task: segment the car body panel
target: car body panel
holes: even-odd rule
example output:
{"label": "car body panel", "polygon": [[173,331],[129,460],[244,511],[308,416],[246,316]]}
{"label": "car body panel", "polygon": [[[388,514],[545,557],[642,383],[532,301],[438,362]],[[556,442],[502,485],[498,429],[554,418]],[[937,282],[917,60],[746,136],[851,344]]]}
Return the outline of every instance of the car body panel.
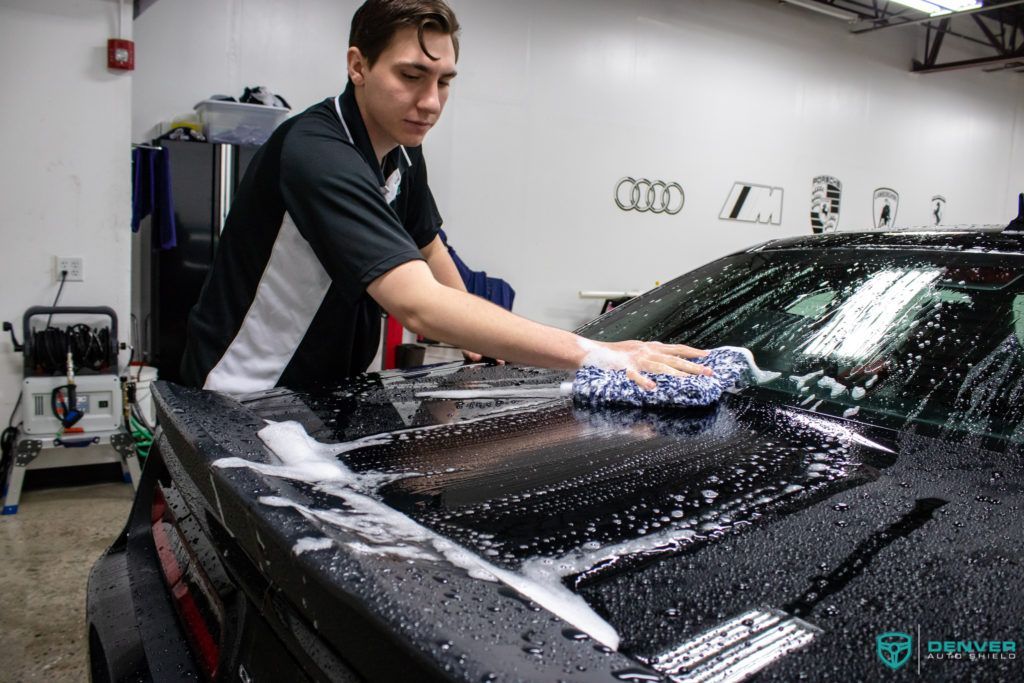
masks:
{"label": "car body panel", "polygon": [[[755,388],[728,395],[711,409],[664,410],[594,409],[566,399],[509,398],[502,389],[551,389],[569,377],[566,373],[505,366],[452,364],[366,375],[312,392],[277,389],[234,398],[158,382],[155,390],[162,429],[155,451],[166,477],[148,466],[143,478],[171,480],[243,599],[222,657],[232,678],[241,664],[256,681],[269,664],[243,658],[282,648],[278,662],[313,680],[395,680],[416,672],[417,680],[659,680],[658,665],[669,653],[683,661],[695,640],[754,610],[807,622],[807,639],[777,651],[767,668],[752,667],[752,658],[728,666],[725,673],[757,675],[758,680],[873,680],[892,673],[876,656],[875,637],[892,630],[941,639],[1021,641],[1021,527],[1022,491],[1020,446],[912,421],[892,429],[862,413],[849,419],[808,409],[783,396]],[[967,233],[834,235],[773,241],[762,250],[818,248],[964,251],[1017,260],[1021,246],[1005,234]],[[270,423],[295,422],[320,444],[336,444],[340,476],[320,481],[281,461],[256,434]],[[1015,659],[923,661],[928,680],[1013,679],[1020,669]],[[457,401],[425,397],[422,393],[448,389],[476,390],[478,397]],[[615,631],[617,652],[603,644],[602,624]],[[240,636],[258,622],[262,639]]]}

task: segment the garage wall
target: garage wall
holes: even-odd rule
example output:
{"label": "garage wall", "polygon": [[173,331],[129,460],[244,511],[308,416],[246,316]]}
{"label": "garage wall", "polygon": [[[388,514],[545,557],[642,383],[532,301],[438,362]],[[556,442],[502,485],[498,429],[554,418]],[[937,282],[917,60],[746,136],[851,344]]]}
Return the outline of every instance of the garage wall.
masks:
{"label": "garage wall", "polygon": [[[19,324],[23,313],[30,305],[50,305],[57,293],[54,256],[78,256],[84,259],[84,282],[65,284],[61,305],[108,305],[116,310],[126,331],[129,317],[130,132],[131,76],[106,70],[106,39],[116,36],[118,3],[113,0],[0,0],[0,90],[3,94],[4,110],[0,134],[3,162],[0,166],[0,233],[3,237],[0,276],[0,318]],[[5,428],[20,389],[23,356],[13,352],[6,333],[0,345],[0,418]],[[125,37],[131,37],[131,6],[127,3],[124,20]]]}
{"label": "garage wall", "polygon": [[[1024,188],[1024,80],[1020,76],[967,71],[918,76],[907,73],[921,34],[905,28],[852,37],[842,22],[778,3],[753,0],[451,0],[464,27],[460,71],[448,109],[426,144],[432,184],[453,242],[470,265],[507,278],[517,289],[516,311],[544,322],[571,328],[595,314],[599,304],[577,299],[578,289],[646,289],[714,257],[770,238],[809,233],[812,178],[833,175],[844,184],[839,229],[871,227],[873,190],[888,186],[900,194],[896,225],[930,225],[933,195],[947,198],[944,222],[1005,223],[1015,212],[1015,193]],[[266,84],[302,108],[340,89],[344,81],[344,43],[354,2],[330,0],[231,0],[212,8],[197,0],[157,3],[136,21],[140,68],[135,90],[133,131],[140,137],[162,117],[182,111],[212,92],[238,93],[247,84]],[[614,186],[624,175],[679,182],[686,190],[687,204],[677,216],[621,212],[611,200]],[[719,215],[736,182],[784,189],[779,225],[719,220]]]}

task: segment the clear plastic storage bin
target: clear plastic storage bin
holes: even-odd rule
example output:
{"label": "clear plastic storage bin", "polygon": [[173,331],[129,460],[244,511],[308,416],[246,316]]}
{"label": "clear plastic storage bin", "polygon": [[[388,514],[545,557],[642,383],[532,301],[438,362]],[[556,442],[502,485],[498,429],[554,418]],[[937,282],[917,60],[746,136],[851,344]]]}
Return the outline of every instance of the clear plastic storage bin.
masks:
{"label": "clear plastic storage bin", "polygon": [[194,107],[202,124],[204,134],[210,142],[250,145],[262,145],[273,131],[290,113],[290,109],[209,99],[200,102]]}

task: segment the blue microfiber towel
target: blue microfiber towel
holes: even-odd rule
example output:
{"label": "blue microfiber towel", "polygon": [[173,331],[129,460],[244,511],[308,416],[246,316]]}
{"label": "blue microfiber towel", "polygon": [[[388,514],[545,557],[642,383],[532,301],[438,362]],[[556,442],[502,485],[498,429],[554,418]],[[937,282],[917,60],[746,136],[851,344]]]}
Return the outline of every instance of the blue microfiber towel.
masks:
{"label": "blue microfiber towel", "polygon": [[177,246],[176,235],[176,227],[169,155],[169,150],[161,148],[134,148],[132,152],[133,173],[132,180],[132,212],[131,227],[133,232],[138,232],[142,220],[152,214],[152,229],[159,237],[160,248],[164,250],[171,249]]}
{"label": "blue microfiber towel", "polygon": [[749,366],[743,354],[728,348],[712,349],[706,357],[692,360],[696,363],[712,368],[714,373],[711,377],[691,375],[681,377],[659,374],[642,373],[658,384],[654,390],[644,390],[627,377],[625,370],[606,370],[586,365],[577,371],[572,387],[572,394],[577,401],[594,406],[617,404],[638,407],[685,407],[708,406],[718,401],[723,391],[735,385]]}

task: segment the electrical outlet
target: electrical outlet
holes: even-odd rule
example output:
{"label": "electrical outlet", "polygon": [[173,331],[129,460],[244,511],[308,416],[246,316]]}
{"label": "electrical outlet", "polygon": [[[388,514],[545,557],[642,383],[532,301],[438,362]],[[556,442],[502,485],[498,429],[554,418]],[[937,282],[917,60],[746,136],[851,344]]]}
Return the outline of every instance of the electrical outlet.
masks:
{"label": "electrical outlet", "polygon": [[83,258],[79,257],[56,257],[56,267],[55,278],[57,282],[61,281],[63,271],[67,271],[67,276],[66,281],[71,282],[80,282],[84,280],[83,263]]}

